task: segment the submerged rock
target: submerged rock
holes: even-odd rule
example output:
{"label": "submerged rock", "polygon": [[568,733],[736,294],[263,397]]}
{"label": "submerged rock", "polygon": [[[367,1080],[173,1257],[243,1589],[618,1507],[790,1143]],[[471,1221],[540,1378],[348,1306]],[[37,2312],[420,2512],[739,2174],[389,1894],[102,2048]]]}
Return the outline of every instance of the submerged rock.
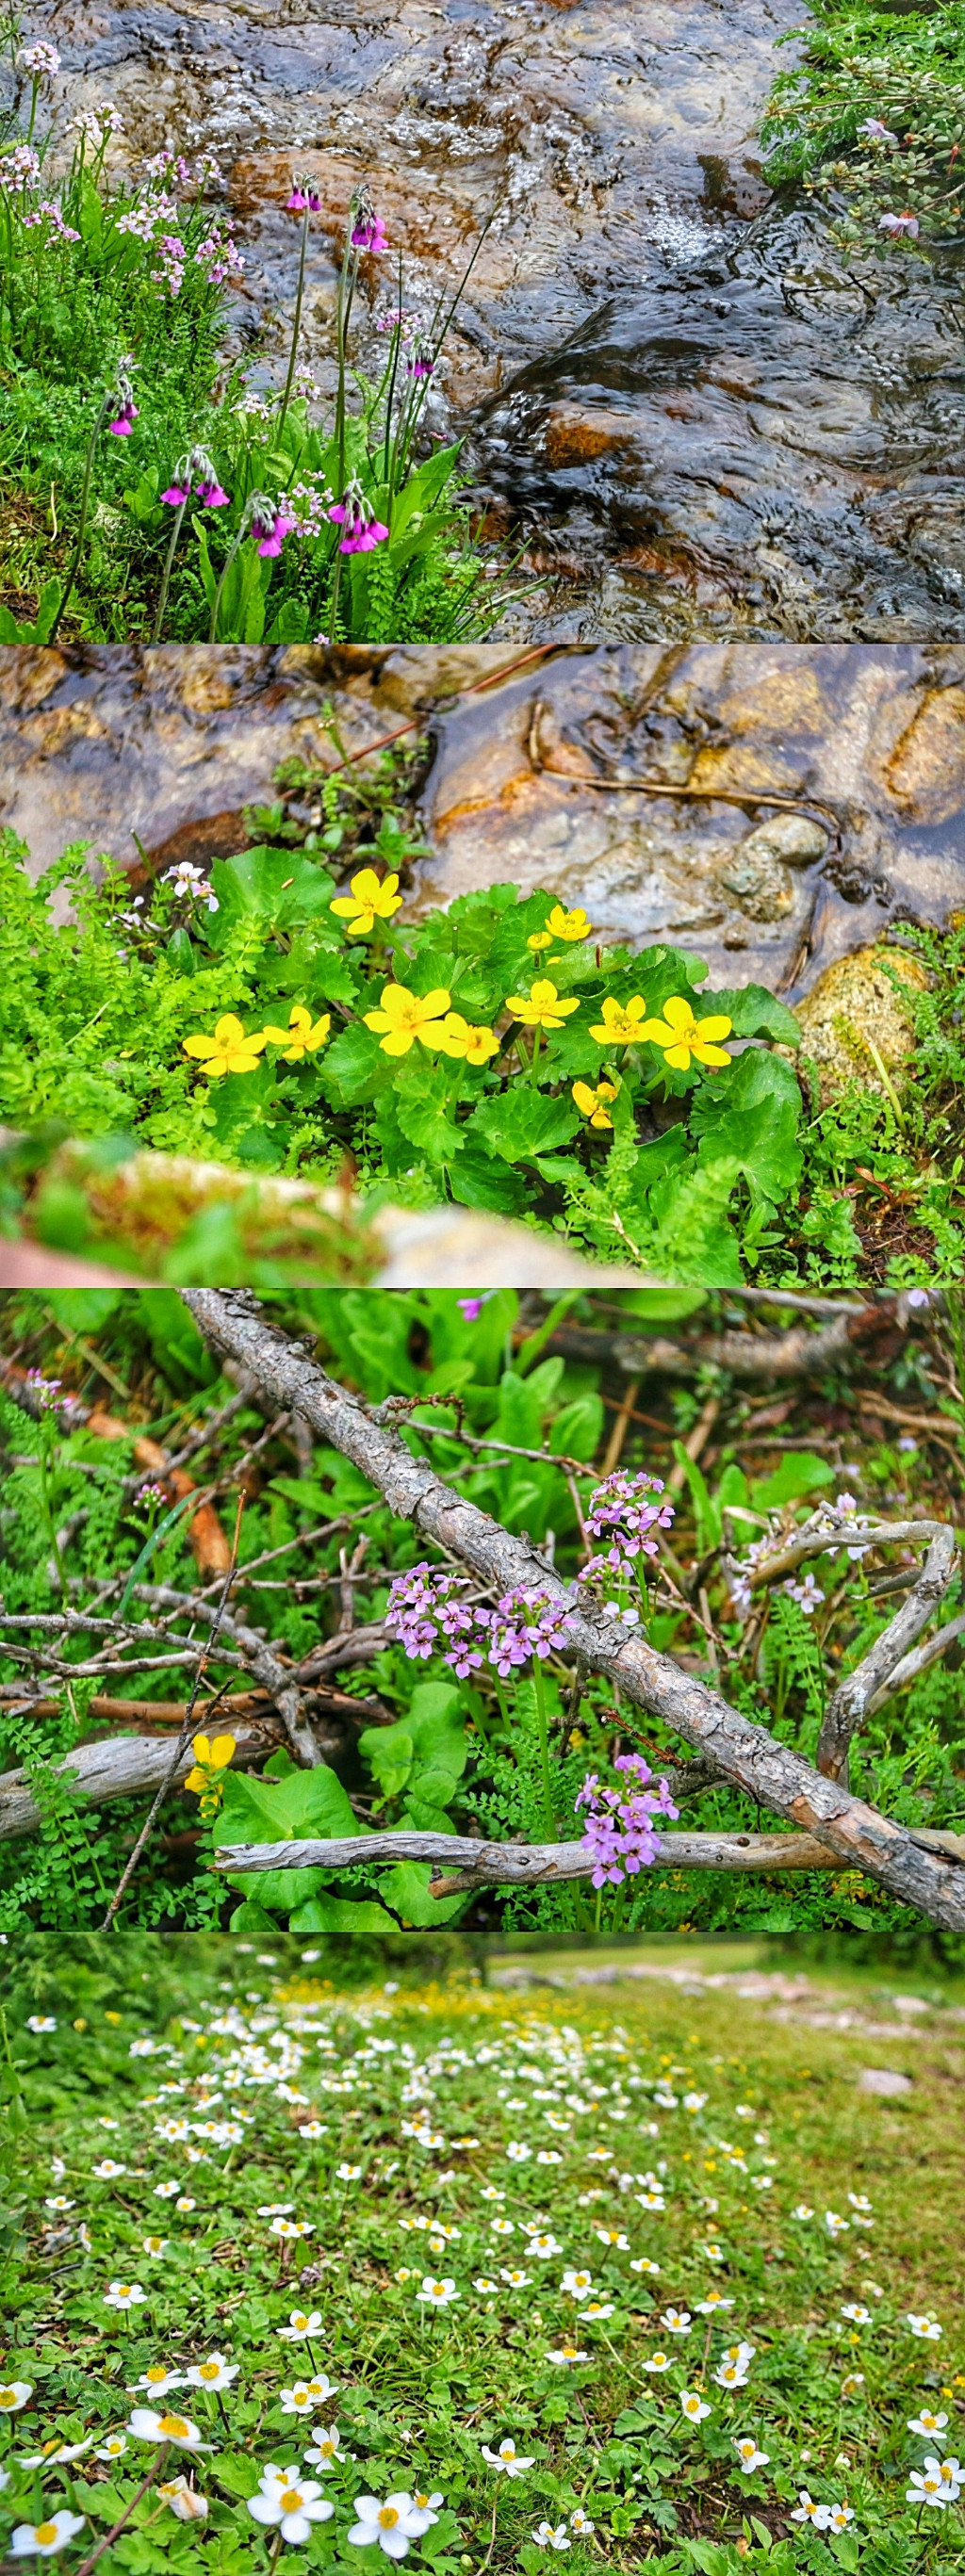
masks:
{"label": "submerged rock", "polygon": [[822,1100],[830,1099],[852,1081],[883,1096],[900,1087],[907,1075],[914,1042],[913,1014],[894,983],[919,991],[927,989],[927,977],[918,960],[890,945],[885,952],[874,946],[865,948],[830,965],[796,1010],[806,1054],[818,1065]]}

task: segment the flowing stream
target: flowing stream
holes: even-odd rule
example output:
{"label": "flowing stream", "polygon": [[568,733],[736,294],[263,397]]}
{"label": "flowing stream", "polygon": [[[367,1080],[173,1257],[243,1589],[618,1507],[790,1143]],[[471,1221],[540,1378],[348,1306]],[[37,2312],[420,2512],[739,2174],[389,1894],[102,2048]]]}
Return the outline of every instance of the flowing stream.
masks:
{"label": "flowing stream", "polygon": [[965,638],[965,352],[961,255],[842,260],[814,206],[771,199],[761,177],[754,129],[777,66],[794,62],[795,44],[773,51],[805,14],[797,0],[580,0],[370,0],[181,0],[59,0],[30,14],[29,33],[51,35],[61,50],[71,109],[112,96],[125,121],[116,149],[134,163],[163,145],[219,152],[247,266],[234,334],[261,376],[283,372],[297,260],[294,218],[284,212],[293,166],[311,170],[323,201],[308,266],[303,352],[324,393],[331,383],[332,320],[341,228],[351,186],[367,175],[393,244],[387,260],[365,262],[359,308],[362,353],[376,354],[375,315],[397,299],[400,246],[405,306],[427,316],[456,283],[483,222],[490,225],[451,335],[429,419],[436,430],[458,428],[493,531],[526,531],[530,592],[512,614],[512,633],[570,640],[758,637],[903,643]]}

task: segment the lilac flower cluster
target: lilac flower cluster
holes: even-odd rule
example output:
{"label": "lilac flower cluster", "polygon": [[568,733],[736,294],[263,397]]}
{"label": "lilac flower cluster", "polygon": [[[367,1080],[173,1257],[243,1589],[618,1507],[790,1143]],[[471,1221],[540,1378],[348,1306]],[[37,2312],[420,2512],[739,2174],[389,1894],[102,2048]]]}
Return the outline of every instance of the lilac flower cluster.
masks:
{"label": "lilac flower cluster", "polygon": [[49,226],[46,241],[41,247],[49,247],[53,241],[75,242],[81,239],[79,231],[65,223],[58,203],[52,201],[42,201],[36,209],[23,217],[23,229],[33,229],[45,224]]}
{"label": "lilac flower cluster", "polygon": [[461,1679],[487,1663],[503,1680],[536,1657],[542,1660],[565,1643],[574,1615],[538,1591],[518,1589],[501,1596],[493,1610],[466,1602],[458,1575],[423,1561],[410,1572],[392,1580],[385,1624],[411,1658],[427,1660],[443,1640],[449,1648],[442,1659]]}
{"label": "lilac flower cluster", "polygon": [[654,1789],[650,1784],[655,1776],[641,1754],[617,1755],[614,1768],[635,1783],[627,1792],[622,1787],[601,1785],[596,1774],[588,1774],[574,1802],[576,1808],[586,1807],[584,1841],[594,1854],[593,1886],[618,1885],[658,1859],[659,1840],[653,1819],[659,1814],[675,1820],[679,1812],[671,1798],[666,1778],[662,1776]]}
{"label": "lilac flower cluster", "polygon": [[808,1572],[800,1583],[792,1577],[785,1581],[782,1588],[785,1594],[798,1604],[806,1616],[812,1616],[819,1605],[826,1597],[824,1591],[818,1586],[812,1573]]}
{"label": "lilac flower cluster", "polygon": [[185,859],[163,874],[160,882],[173,884],[175,898],[190,903],[197,901],[204,903],[209,913],[216,913],[220,907],[210,882],[199,868]]}
{"label": "lilac flower cluster", "polygon": [[56,1412],[68,1416],[77,1407],[78,1399],[72,1392],[62,1392],[62,1381],[58,1379],[47,1379],[39,1368],[29,1368],[25,1374],[25,1383],[30,1389],[34,1399],[34,1408],[39,1415]]}
{"label": "lilac flower cluster", "polygon": [[635,1560],[642,1555],[652,1558],[658,1556],[658,1546],[652,1534],[655,1529],[671,1529],[675,1507],[671,1501],[655,1502],[648,1497],[664,1495],[663,1481],[643,1472],[634,1475],[618,1470],[605,1479],[592,1493],[585,1526],[590,1535],[608,1540],[606,1550],[588,1561],[580,1580],[589,1581],[595,1576],[625,1576],[635,1571]]}

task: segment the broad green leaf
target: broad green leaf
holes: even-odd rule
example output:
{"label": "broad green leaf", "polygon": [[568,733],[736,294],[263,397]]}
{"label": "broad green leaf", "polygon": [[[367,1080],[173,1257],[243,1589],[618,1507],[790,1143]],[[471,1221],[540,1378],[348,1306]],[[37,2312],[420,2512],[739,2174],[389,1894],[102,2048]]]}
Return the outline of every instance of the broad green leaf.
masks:
{"label": "broad green leaf", "polygon": [[553,1099],[528,1086],[499,1097],[486,1099],[477,1108],[470,1123],[471,1133],[481,1138],[510,1165],[533,1158],[539,1153],[551,1151],[568,1142],[580,1126],[579,1115],[569,1098]]}
{"label": "broad green leaf", "polygon": [[836,1483],[835,1472],[827,1461],[811,1453],[792,1451],[785,1455],[779,1467],[767,1478],[754,1483],[751,1489],[751,1501],[755,1509],[765,1512],[795,1501],[818,1489]]}

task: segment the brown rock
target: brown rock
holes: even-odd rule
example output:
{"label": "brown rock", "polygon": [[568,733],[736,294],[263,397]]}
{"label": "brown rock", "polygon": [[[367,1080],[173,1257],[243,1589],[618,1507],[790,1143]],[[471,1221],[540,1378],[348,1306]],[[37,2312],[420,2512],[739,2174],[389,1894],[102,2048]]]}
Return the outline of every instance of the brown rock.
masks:
{"label": "brown rock", "polygon": [[912,1014],[893,988],[892,975],[911,989],[925,990],[928,979],[918,962],[898,949],[873,946],[834,961],[796,1010],[805,1051],[819,1066],[822,1098],[830,1099],[852,1079],[885,1097],[888,1088],[876,1057],[899,1090],[913,1039]]}

